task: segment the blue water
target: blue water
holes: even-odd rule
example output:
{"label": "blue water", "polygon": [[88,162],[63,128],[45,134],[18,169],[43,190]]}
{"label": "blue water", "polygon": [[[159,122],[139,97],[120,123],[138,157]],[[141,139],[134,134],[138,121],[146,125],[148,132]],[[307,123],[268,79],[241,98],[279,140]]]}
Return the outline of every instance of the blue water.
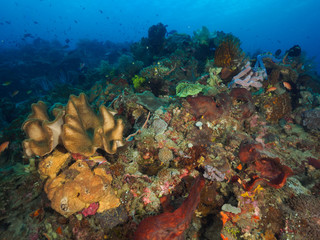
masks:
{"label": "blue water", "polygon": [[192,35],[194,31],[204,26],[208,27],[210,31],[221,30],[225,32],[231,32],[242,40],[242,47],[245,51],[253,53],[258,49],[265,51],[274,51],[279,48],[284,51],[296,44],[300,45],[310,58],[316,56],[317,69],[320,70],[320,32],[316,29],[320,24],[320,2],[316,0],[248,0],[244,1],[232,0],[219,1],[207,0],[198,1],[190,0],[173,1],[169,0],[153,1],[137,0],[133,1],[117,0],[67,0],[14,0],[0,2],[0,29],[1,47],[21,43],[23,35],[27,33],[49,40],[56,39],[63,42],[67,38],[71,40],[70,45],[75,44],[79,39],[84,38],[121,42],[126,41],[137,41],[142,37],[147,35],[147,31],[150,26],[159,22],[168,25],[168,30],[176,30],[180,33],[186,33]]}
{"label": "blue water", "polygon": [[[210,0],[194,1],[187,0],[179,1],[149,1],[137,0],[133,1],[115,0],[96,1],[82,0],[15,0],[11,1],[0,1],[0,50],[16,48],[20,49],[29,44],[36,48],[35,39],[41,38],[50,42],[58,41],[63,47],[64,54],[76,48],[81,39],[95,40],[102,43],[108,41],[119,43],[125,42],[130,43],[137,42],[143,37],[147,37],[149,27],[161,22],[167,26],[167,31],[175,30],[179,33],[185,33],[193,37],[193,32],[205,26],[212,32],[219,31],[231,33],[241,39],[241,48],[250,56],[263,52],[274,52],[278,49],[282,49],[282,55],[290,48],[295,45],[300,45],[308,66],[314,72],[320,72],[320,33],[317,28],[320,24],[320,20],[317,15],[320,11],[320,2],[315,0],[298,1],[294,0],[264,0],[256,1],[252,0],[240,1],[233,0],[223,1],[214,1]],[[23,101],[32,90],[35,94],[35,86],[30,87],[29,83],[41,82],[39,88],[46,92],[53,87],[51,79],[43,81],[39,79],[44,77],[42,73],[33,74],[37,76],[23,74],[22,70],[17,74],[16,69],[14,76],[0,69],[0,93],[4,96],[15,96],[15,101]],[[67,77],[58,71],[52,72],[46,72],[47,76],[57,79],[57,82],[65,81]],[[21,60],[9,53],[10,59],[7,63],[16,59],[15,65],[31,63],[33,59]],[[53,56],[47,57],[41,57],[42,52],[37,54],[41,61],[54,62]],[[96,58],[96,64],[90,67],[96,67],[103,58],[103,53],[101,58]],[[4,63],[9,56],[1,55],[0,62]],[[28,51],[24,48],[23,52],[15,52],[19,57]],[[2,85],[9,81],[15,83],[8,86]]]}

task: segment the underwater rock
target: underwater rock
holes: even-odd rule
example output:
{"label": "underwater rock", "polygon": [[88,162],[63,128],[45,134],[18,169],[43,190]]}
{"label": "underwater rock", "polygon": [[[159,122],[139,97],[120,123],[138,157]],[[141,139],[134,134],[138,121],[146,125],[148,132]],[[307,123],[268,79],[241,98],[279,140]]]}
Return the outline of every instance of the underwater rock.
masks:
{"label": "underwater rock", "polygon": [[136,94],[138,98],[138,99],[137,103],[143,106],[149,110],[149,111],[154,112],[160,107],[163,105],[164,105],[164,101],[161,99],[155,96],[152,92],[148,91],[144,91],[144,92],[140,94]]}
{"label": "underwater rock", "polygon": [[314,108],[316,109],[309,110],[302,113],[302,125],[306,127],[307,129],[312,130],[320,130],[320,108]]}

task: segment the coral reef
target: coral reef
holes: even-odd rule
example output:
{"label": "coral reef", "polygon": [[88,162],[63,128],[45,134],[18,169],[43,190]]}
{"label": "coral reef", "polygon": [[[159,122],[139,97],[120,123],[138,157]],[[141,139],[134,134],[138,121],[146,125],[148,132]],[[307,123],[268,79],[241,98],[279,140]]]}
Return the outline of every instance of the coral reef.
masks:
{"label": "coral reef", "polygon": [[[319,239],[318,195],[320,188],[320,158],[319,109],[320,101],[318,75],[309,73],[310,66],[297,45],[287,51],[282,62],[268,54],[253,54],[258,58],[248,59],[240,49],[240,41],[232,35],[217,31],[211,32],[205,27],[195,33],[193,37],[173,31],[167,32],[166,25],[158,24],[149,28],[148,37],[130,45],[84,40],[71,51],[58,49],[54,45],[38,39],[29,46],[32,50],[18,50],[11,57],[8,53],[1,63],[6,74],[18,79],[19,85],[29,83],[32,91],[21,91],[18,96],[3,97],[0,101],[0,188],[0,239],[166,239]],[[50,51],[57,52],[57,61],[51,58]],[[25,74],[23,82],[16,72]],[[42,56],[36,49],[47,53]],[[9,64],[6,58],[16,64]],[[1,87],[8,88],[7,82]],[[30,104],[33,111],[29,115]],[[21,71],[19,66],[27,70]]]}
{"label": "coral reef", "polygon": [[146,79],[137,75],[135,75],[132,79],[133,85],[135,89],[139,88],[146,80]]}

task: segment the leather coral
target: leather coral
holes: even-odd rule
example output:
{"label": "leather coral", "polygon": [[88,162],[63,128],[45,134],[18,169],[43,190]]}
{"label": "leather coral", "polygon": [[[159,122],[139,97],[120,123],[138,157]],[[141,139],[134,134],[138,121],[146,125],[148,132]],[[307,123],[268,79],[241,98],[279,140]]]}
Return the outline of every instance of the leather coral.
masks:
{"label": "leather coral", "polygon": [[69,152],[75,153],[79,153],[86,156],[90,156],[94,154],[97,149],[100,148],[111,154],[115,153],[118,147],[123,145],[122,138],[124,126],[122,120],[120,119],[115,120],[112,112],[108,111],[104,105],[101,105],[99,109],[99,115],[96,114],[89,105],[85,94],[80,94],[79,97],[71,95],[66,107],[65,124],[63,125],[62,136],[62,140],[65,147]]}
{"label": "leather coral", "polygon": [[27,118],[25,122],[23,123],[22,128],[29,138],[23,141],[23,146],[25,154],[29,157],[34,155],[43,156],[49,153],[58,145],[61,132],[61,127],[63,123],[63,118],[64,112],[63,108],[55,108],[52,112],[52,114],[55,118],[51,121],[47,112],[47,107],[45,103],[40,101],[31,105],[32,112]]}
{"label": "leather coral", "polygon": [[87,156],[92,156],[98,148],[104,149],[107,153],[114,154],[119,146],[123,145],[122,137],[124,126],[121,119],[115,120],[114,113],[110,111],[104,106],[100,106],[99,114],[96,114],[94,110],[90,107],[85,94],[81,93],[78,97],[72,94],[66,106],[60,106],[53,109],[52,114],[55,120],[50,120],[47,111],[47,107],[45,103],[40,101],[32,105],[32,112],[24,123],[22,128],[26,133],[29,138],[23,141],[23,146],[25,154],[29,157],[34,155],[43,156],[52,152],[60,142],[70,153],[78,153]]}

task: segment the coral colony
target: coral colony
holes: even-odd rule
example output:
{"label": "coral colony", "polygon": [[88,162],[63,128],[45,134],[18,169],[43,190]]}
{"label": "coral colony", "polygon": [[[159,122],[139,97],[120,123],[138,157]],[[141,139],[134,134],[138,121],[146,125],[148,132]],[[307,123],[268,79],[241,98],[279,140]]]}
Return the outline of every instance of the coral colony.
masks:
{"label": "coral colony", "polygon": [[[34,58],[32,71],[25,62],[11,66],[11,58],[0,64],[10,70],[11,79],[18,78],[21,66],[26,79],[33,79],[30,84],[32,98],[14,104],[13,99],[2,98],[0,117],[1,202],[0,207],[1,239],[188,239],[264,239],[320,239],[319,193],[320,189],[320,90],[319,77],[308,68],[299,45],[287,50],[283,56],[260,53],[252,57],[241,50],[239,39],[231,34],[210,31],[205,26],[190,36],[176,32],[167,33],[166,25],[160,23],[150,27],[147,38],[129,45],[103,44],[97,41],[82,40],[72,52],[44,40],[35,39],[28,49],[21,49],[15,60],[20,61],[20,56]],[[59,60],[59,67],[45,64]],[[32,53],[34,45],[41,50]],[[45,69],[48,73],[45,77],[40,69]],[[51,57],[49,49],[57,52]]]}

